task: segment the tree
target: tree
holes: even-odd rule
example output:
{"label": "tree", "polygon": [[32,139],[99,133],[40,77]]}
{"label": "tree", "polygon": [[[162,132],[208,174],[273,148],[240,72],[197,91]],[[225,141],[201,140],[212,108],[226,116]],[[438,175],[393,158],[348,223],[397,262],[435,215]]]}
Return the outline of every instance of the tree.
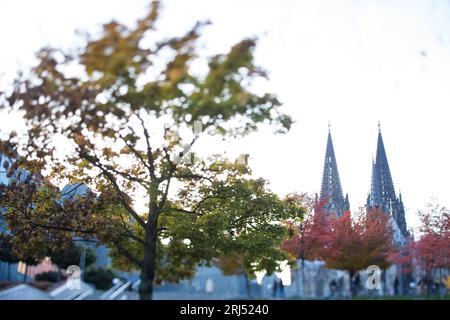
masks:
{"label": "tree", "polygon": [[345,212],[342,217],[337,217],[328,216],[328,228],[324,235],[321,249],[319,254],[321,259],[326,262],[326,267],[333,269],[345,270],[348,272],[350,280],[350,298],[354,292],[353,279],[357,272],[366,268],[372,265],[376,265],[382,269],[387,268],[390,264],[388,257],[392,244],[392,231],[388,215],[378,209],[369,209],[367,213],[358,215],[352,219],[349,211]]}
{"label": "tree", "polygon": [[17,252],[13,244],[12,237],[9,235],[4,233],[0,235],[0,260],[6,262],[7,262],[8,266],[7,279],[10,280],[10,264],[13,263],[23,262],[25,264],[25,268],[23,278],[24,281],[27,281],[28,267],[30,265],[34,266],[38,264],[42,260],[33,255],[26,252]]}
{"label": "tree", "polygon": [[[16,167],[25,167],[32,173],[50,173],[42,187],[27,191],[34,201],[33,210],[27,209],[27,219],[32,221],[35,235],[52,231],[52,239],[71,239],[74,234],[84,238],[94,236],[132,264],[140,266],[141,282],[139,290],[141,299],[151,299],[158,261],[164,260],[159,251],[161,238],[171,238],[170,222],[174,214],[187,216],[183,223],[189,224],[189,213],[201,207],[205,201],[188,191],[198,183],[210,188],[215,182],[231,174],[245,174],[249,170],[241,164],[219,164],[208,159],[194,161],[191,152],[201,135],[186,133],[190,127],[201,125],[205,133],[233,138],[255,131],[262,123],[271,124],[277,132],[286,132],[292,124],[290,117],[280,113],[278,100],[271,93],[257,94],[251,90],[252,80],[266,77],[265,72],[253,63],[254,39],[246,39],[233,46],[228,53],[215,55],[207,59],[199,58],[196,51],[196,42],[205,23],[198,23],[183,36],[159,40],[155,25],[159,11],[159,1],[153,1],[149,14],[131,28],[114,21],[104,25],[102,36],[95,39],[87,38],[86,44],[75,53],[52,48],[44,48],[37,54],[38,64],[24,76],[19,76],[3,103],[6,109],[23,113],[28,131],[23,137],[12,133],[2,149],[15,150]],[[83,199],[62,201],[52,185],[63,180],[85,183],[93,190]],[[15,236],[19,235],[25,217],[7,198],[5,202],[10,206],[7,216],[12,222],[18,216]],[[195,200],[182,207],[176,196],[172,197],[174,186]],[[191,70],[195,61],[207,62],[206,74],[197,75]],[[145,210],[137,210],[136,199],[140,191],[146,200]],[[57,149],[63,143],[69,151],[64,153]],[[37,212],[52,209],[39,218]],[[183,251],[189,251],[188,246],[180,241]],[[67,209],[72,206],[76,215]]]}
{"label": "tree", "polygon": [[[405,281],[405,277],[409,278],[412,277],[412,272],[414,268],[414,264],[416,260],[416,244],[412,239],[408,239],[404,245],[400,246],[393,246],[391,252],[389,252],[388,258],[389,262],[396,265],[398,273],[397,275],[397,279],[400,291],[397,291],[401,294],[408,290],[409,285],[408,281]],[[402,281],[399,280],[402,279]],[[405,286],[408,285],[408,287]]]}
{"label": "tree", "polygon": [[7,279],[9,281],[11,280],[10,273],[10,264],[19,262],[19,259],[13,253],[13,248],[11,242],[10,237],[5,234],[0,234],[0,261],[6,262],[8,264]]}
{"label": "tree", "polygon": [[85,250],[85,269],[95,263],[97,257],[94,251],[90,248],[84,248],[80,245],[72,243],[69,248],[65,248],[62,250],[58,250],[50,253],[47,255],[51,258],[51,262],[58,266],[58,268],[66,269],[72,265],[79,265],[81,257],[83,254],[83,250]]}
{"label": "tree", "polygon": [[434,202],[427,205],[427,209],[419,212],[419,216],[421,220],[420,232],[423,233],[415,245],[416,257],[418,263],[425,271],[425,280],[427,284],[428,292],[430,295],[432,286],[432,274],[433,270],[438,269],[440,273],[440,283],[443,284],[443,275],[442,270],[450,267],[450,211],[446,208]]}
{"label": "tree", "polygon": [[73,248],[73,238],[76,233],[84,234],[90,238],[93,228],[99,229],[99,225],[106,221],[100,220],[87,224],[89,216],[105,207],[104,203],[98,201],[92,194],[82,197],[62,199],[62,195],[57,188],[38,175],[26,175],[25,179],[12,178],[7,185],[0,185],[0,202],[3,209],[1,218],[4,221],[9,240],[14,252],[21,261],[32,260],[39,261],[45,257],[52,256],[59,262],[68,257],[66,254],[74,253]]}
{"label": "tree", "polygon": [[247,294],[251,298],[250,280],[255,278],[256,272],[263,271],[270,275],[280,270],[280,263],[288,258],[279,248],[286,234],[285,226],[281,222],[285,219],[292,216],[292,211],[277,196],[266,189],[266,182],[262,179],[234,180],[221,185],[226,188],[221,194],[229,196],[229,200],[217,199],[210,201],[204,207],[199,220],[195,225],[200,227],[201,233],[196,232],[192,240],[193,244],[198,243],[205,243],[214,251],[211,255],[216,257],[216,263],[225,274],[245,275]]}
{"label": "tree", "polygon": [[216,264],[222,271],[224,275],[241,275],[245,277],[246,290],[248,298],[252,298],[252,294],[251,290],[250,279],[254,277],[254,273],[252,273],[251,263],[245,258],[250,257],[244,253],[234,253],[229,255],[220,257],[216,260]]}
{"label": "tree", "polygon": [[414,269],[412,269],[415,257],[416,244],[412,239],[408,239],[410,240],[404,245],[400,247],[393,247],[391,252],[389,254],[389,261],[396,265],[400,266],[400,272],[405,274],[409,273]]}
{"label": "tree", "polygon": [[[297,260],[300,259],[301,263],[302,281],[302,287],[305,288],[305,281],[304,264],[305,260],[314,260],[316,251],[319,244],[319,239],[320,233],[315,231],[318,229],[318,223],[314,223],[316,219],[314,213],[320,210],[313,211],[315,207],[312,198],[305,194],[299,194],[293,193],[286,196],[284,200],[286,205],[296,212],[296,219],[292,220],[286,222],[289,231],[288,236],[284,241],[281,248],[289,254],[294,259],[291,263],[298,272]],[[297,281],[297,294],[300,294],[300,281]]]}
{"label": "tree", "polygon": [[389,257],[392,262],[401,266],[400,272],[405,273],[410,273],[415,264],[425,272],[424,280],[427,288],[427,295],[431,294],[433,283],[433,270],[439,270],[440,280],[440,284],[444,283],[443,274],[442,270],[446,269],[450,267],[450,214],[448,209],[433,201],[428,204],[426,209],[418,212],[421,222],[419,229],[421,235],[417,241],[410,240],[406,245],[400,248],[394,248]]}

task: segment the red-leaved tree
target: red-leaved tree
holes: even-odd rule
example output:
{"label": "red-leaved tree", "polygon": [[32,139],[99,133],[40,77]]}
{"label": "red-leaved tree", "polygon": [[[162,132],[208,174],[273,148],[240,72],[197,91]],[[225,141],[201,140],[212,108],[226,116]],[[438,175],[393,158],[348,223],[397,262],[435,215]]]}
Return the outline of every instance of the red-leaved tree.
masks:
{"label": "red-leaved tree", "polygon": [[434,270],[439,270],[440,280],[441,284],[443,281],[443,269],[450,268],[450,211],[446,208],[435,203],[430,203],[424,211],[419,212],[419,216],[421,219],[421,224],[420,231],[422,235],[415,245],[417,261],[418,265],[425,271],[425,282],[428,288],[427,293],[431,294],[432,274]]}
{"label": "red-leaved tree", "polygon": [[388,256],[388,260],[393,264],[397,265],[399,274],[408,274],[412,272],[414,268],[414,264],[416,255],[416,244],[413,239],[409,239],[407,243],[400,247],[393,247],[391,251]]}
{"label": "red-leaved tree", "polygon": [[317,253],[321,259],[326,263],[326,267],[331,269],[346,270],[350,278],[350,298],[354,293],[354,289],[353,280],[358,271],[365,269],[371,265],[375,265],[382,269],[387,268],[390,264],[388,259],[388,255],[392,247],[392,231],[388,215],[378,209],[371,209],[365,214],[359,214],[352,218],[350,212],[345,212],[342,217],[330,215],[324,215],[327,223],[321,226],[321,245]]}

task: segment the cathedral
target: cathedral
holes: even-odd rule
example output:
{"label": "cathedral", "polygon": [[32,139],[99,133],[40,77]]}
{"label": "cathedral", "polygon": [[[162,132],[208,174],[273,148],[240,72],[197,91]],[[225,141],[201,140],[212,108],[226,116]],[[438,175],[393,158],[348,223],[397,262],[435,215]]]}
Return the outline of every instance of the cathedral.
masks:
{"label": "cathedral", "polygon": [[344,198],[338,170],[337,163],[332,140],[330,128],[329,128],[327,144],[325,157],[321,190],[320,195],[320,201],[324,201],[327,200],[325,207],[326,211],[335,214],[340,217],[342,216],[345,211],[349,211],[350,209],[348,194]]}
{"label": "cathedral", "polygon": [[[379,126],[376,156],[372,163],[372,174],[370,190],[367,200],[367,209],[374,208],[378,208],[390,215],[394,238],[394,242],[399,245],[403,244],[408,236],[408,232],[405,219],[405,212],[401,194],[397,197],[392,179],[382,136],[380,125]],[[340,217],[342,216],[344,212],[350,210],[349,199],[348,194],[344,197],[340,180],[330,129],[329,128],[325,157],[322,182],[320,195],[317,200],[326,201],[325,207],[327,211]]]}

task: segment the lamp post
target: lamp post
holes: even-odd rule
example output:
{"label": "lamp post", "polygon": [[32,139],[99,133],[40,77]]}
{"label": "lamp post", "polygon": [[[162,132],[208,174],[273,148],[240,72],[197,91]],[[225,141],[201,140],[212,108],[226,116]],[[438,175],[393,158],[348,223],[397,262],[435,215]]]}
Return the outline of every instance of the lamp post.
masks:
{"label": "lamp post", "polygon": [[80,277],[83,281],[84,277],[85,266],[86,256],[86,248],[83,244],[82,246],[81,244],[82,252],[80,256],[80,261],[79,263],[81,271],[81,275]]}

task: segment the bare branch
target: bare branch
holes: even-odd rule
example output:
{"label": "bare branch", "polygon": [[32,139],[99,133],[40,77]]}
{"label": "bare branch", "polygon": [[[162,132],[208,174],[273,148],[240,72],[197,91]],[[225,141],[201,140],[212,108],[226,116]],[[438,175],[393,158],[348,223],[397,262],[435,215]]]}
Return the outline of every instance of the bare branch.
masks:
{"label": "bare branch", "polygon": [[79,149],[78,153],[82,157],[88,161],[93,165],[99,169],[100,169],[110,182],[118,195],[119,195],[119,199],[124,208],[128,211],[135,220],[145,229],[146,223],[138,214],[129,204],[126,198],[124,192],[120,188],[115,177],[94,157],[91,156],[81,149]]}
{"label": "bare branch", "polygon": [[140,120],[143,130],[147,147],[147,154],[150,172],[150,176],[152,180],[157,181],[155,172],[154,159],[150,142],[150,136],[148,131],[145,125],[145,123],[141,116],[138,114],[136,114],[137,118]]}
{"label": "bare branch", "polygon": [[179,179],[196,179],[200,180],[205,179],[203,180],[214,181],[211,178],[197,174],[182,174],[180,175],[175,175],[172,177]]}
{"label": "bare branch", "polygon": [[149,188],[150,186],[150,184],[146,181],[143,179],[138,178],[131,175],[125,172],[120,171],[116,169],[110,165],[103,165],[106,169],[110,170],[128,180],[139,183],[139,184],[145,188]]}
{"label": "bare branch", "polygon": [[80,183],[77,186],[67,191],[68,192],[61,193],[61,196],[65,196],[75,191],[82,186],[84,185]]}
{"label": "bare branch", "polygon": [[[121,135],[119,135],[126,145],[141,162],[148,170],[150,174],[151,170],[151,169],[147,162],[143,157],[141,153],[132,145]],[[132,132],[134,133],[134,130],[130,127],[129,127]]]}
{"label": "bare branch", "polygon": [[191,211],[179,208],[170,207],[168,208],[162,209],[161,212],[176,212],[190,214],[203,215],[200,213],[198,213],[194,211]]}
{"label": "bare branch", "polygon": [[137,236],[131,233],[125,232],[126,233],[122,233],[121,235],[127,237],[136,241],[141,244],[145,244],[145,241]]}
{"label": "bare branch", "polygon": [[133,234],[133,231],[127,227],[127,225],[124,220],[122,215],[119,215],[122,222],[123,228],[124,228],[126,232],[123,233],[123,235],[132,239],[142,244],[146,243],[144,241],[144,240]]}

